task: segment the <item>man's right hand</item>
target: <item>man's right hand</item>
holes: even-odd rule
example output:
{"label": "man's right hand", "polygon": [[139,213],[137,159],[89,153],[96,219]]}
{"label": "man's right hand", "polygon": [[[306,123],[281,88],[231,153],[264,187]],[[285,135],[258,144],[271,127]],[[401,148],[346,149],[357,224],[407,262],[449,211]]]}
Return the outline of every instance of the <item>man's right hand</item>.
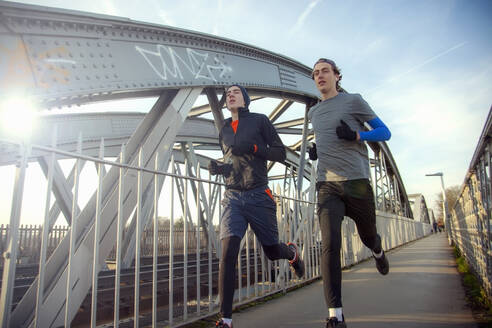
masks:
{"label": "man's right hand", "polygon": [[340,120],[341,125],[336,128],[336,133],[339,139],[342,139],[350,141],[354,141],[358,140],[358,133],[350,128],[347,123],[343,120]]}
{"label": "man's right hand", "polygon": [[318,158],[316,144],[314,143],[312,143],[312,146],[308,148],[309,158],[312,160],[317,160]]}
{"label": "man's right hand", "polygon": [[208,165],[209,174],[214,175],[220,174],[219,170],[220,172],[219,166],[215,160],[211,160]]}
{"label": "man's right hand", "polygon": [[242,142],[237,144],[232,147],[232,154],[238,156],[240,156],[246,154],[251,154],[255,153],[257,147],[255,147],[255,144],[248,142],[244,141]]}

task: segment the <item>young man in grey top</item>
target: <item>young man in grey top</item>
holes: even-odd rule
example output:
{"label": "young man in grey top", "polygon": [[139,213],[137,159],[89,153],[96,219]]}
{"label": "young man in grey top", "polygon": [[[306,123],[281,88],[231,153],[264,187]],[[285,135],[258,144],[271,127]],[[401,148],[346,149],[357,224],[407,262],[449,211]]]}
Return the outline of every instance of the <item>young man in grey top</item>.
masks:
{"label": "young man in grey top", "polygon": [[[365,245],[372,250],[378,271],[385,276],[389,271],[389,264],[381,245],[381,240],[376,228],[376,219],[374,199],[370,179],[368,153],[364,141],[382,141],[390,139],[389,130],[360,95],[343,92],[339,85],[342,76],[339,69],[332,60],[321,58],[315,64],[311,75],[321,95],[321,101],[309,110],[308,115],[314,131],[316,142],[309,150],[309,155],[312,160],[318,159],[318,170],[316,186],[318,194],[317,208],[322,236],[322,271],[325,299],[329,312],[326,327],[346,327],[342,311],[341,292],[341,262],[340,258],[341,240],[341,225],[344,215],[352,218],[356,224],[360,238]],[[372,127],[372,131],[363,131],[365,121]]]}

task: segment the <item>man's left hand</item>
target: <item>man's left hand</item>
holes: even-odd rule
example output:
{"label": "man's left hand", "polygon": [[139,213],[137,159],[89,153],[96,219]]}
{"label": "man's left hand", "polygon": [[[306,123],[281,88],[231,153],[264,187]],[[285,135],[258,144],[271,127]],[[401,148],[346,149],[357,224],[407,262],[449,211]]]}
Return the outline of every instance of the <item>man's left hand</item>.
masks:
{"label": "man's left hand", "polygon": [[349,127],[345,121],[342,120],[340,121],[341,125],[336,128],[336,133],[339,139],[344,139],[349,141],[353,141],[357,140],[357,132],[353,130]]}

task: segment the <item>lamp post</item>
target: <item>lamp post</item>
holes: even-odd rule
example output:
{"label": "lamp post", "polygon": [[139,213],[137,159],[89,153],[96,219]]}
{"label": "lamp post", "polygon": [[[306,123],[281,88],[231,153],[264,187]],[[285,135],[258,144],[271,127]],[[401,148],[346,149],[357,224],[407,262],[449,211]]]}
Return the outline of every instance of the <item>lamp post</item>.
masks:
{"label": "lamp post", "polygon": [[441,184],[443,200],[443,209],[444,223],[448,238],[448,242],[450,246],[452,244],[451,237],[450,228],[449,215],[449,211],[446,196],[444,182],[443,178],[443,174],[442,172],[439,172],[431,174],[426,174],[426,176],[439,176],[441,180]]}

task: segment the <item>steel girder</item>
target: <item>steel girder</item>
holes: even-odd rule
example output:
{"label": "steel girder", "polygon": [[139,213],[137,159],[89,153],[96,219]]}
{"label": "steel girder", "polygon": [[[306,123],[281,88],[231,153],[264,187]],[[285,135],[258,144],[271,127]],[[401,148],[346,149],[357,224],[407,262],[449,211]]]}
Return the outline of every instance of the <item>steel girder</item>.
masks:
{"label": "steel girder", "polygon": [[[151,111],[139,126],[126,146],[126,153],[128,157],[125,162],[134,166],[137,160],[136,155],[142,150],[144,167],[153,167],[154,160],[156,153],[160,153],[161,162],[160,169],[166,169],[172,152],[168,145],[173,142],[180,127],[192,105],[202,90],[201,88],[188,88],[177,91],[172,89],[164,93]],[[78,235],[73,264],[74,284],[70,311],[72,319],[90,288],[92,267],[87,263],[92,263],[94,227],[95,194],[78,216],[76,222]],[[45,299],[42,305],[44,311],[40,311],[42,326],[47,327],[59,326],[64,320],[64,296],[66,292],[66,257],[69,239],[67,235],[47,262]],[[98,260],[99,268],[103,267],[106,258],[115,243],[116,220],[117,186],[118,173],[116,168],[112,168],[104,178],[102,193],[103,206],[100,225],[101,231],[100,251]],[[12,314],[11,325],[20,327],[24,326],[32,320],[34,313],[36,281],[29,289]],[[127,172],[125,178],[124,217],[128,217],[135,207],[136,201],[136,175],[132,172]],[[152,182],[150,177],[143,178],[142,186],[151,199]]]}
{"label": "steel girder", "polygon": [[[118,157],[121,149],[121,145],[126,143],[138,126],[145,118],[146,113],[116,113],[95,113],[51,115],[43,117],[38,123],[38,129],[32,138],[38,145],[49,145],[50,133],[56,125],[64,127],[58,130],[58,148],[68,152],[76,152],[79,133],[83,136],[82,153],[88,156],[97,157],[100,140],[104,137],[106,157]],[[185,141],[192,140],[197,143],[212,144],[217,144],[218,134],[212,121],[200,118],[188,118],[184,123],[177,136],[176,141]],[[15,164],[19,153],[15,148],[5,145],[0,154],[0,165],[8,165]],[[43,157],[44,153],[34,150],[29,158],[31,162]]]}
{"label": "steel girder", "polygon": [[316,97],[317,92],[310,77],[310,68],[284,56],[234,41],[191,31],[133,21],[128,19],[0,1],[0,25],[2,57],[8,59],[0,63],[0,88],[4,93],[15,88],[23,88],[36,97],[46,107],[86,103],[92,101],[140,96],[142,92],[147,96],[160,94],[163,88],[218,86],[240,83],[248,87],[253,87]]}
{"label": "steel girder", "polygon": [[[55,203],[50,211],[49,229],[50,231],[55,222],[57,218],[61,209],[66,220],[69,225],[71,224],[71,217],[73,200],[72,197],[73,177],[74,169],[70,173],[67,181],[64,176],[63,172],[58,162],[55,160],[54,167],[55,171],[53,177],[53,192],[56,199]],[[47,178],[48,176],[48,164],[45,157],[40,157],[38,162],[44,173]],[[77,212],[81,212],[80,211],[77,205]]]}
{"label": "steel girder", "polygon": [[380,211],[392,213],[406,217],[413,218],[413,214],[409,202],[408,197],[395,162],[386,144],[387,143],[368,143],[374,153],[375,158],[370,161],[374,168],[375,179],[374,183],[376,207]]}
{"label": "steel girder", "polygon": [[[124,241],[123,242],[122,263],[122,267],[129,267],[135,256],[135,244],[136,212],[131,221]],[[197,193],[200,193],[201,206],[200,207],[200,219],[201,225],[204,229],[206,238],[209,238],[207,231],[208,229],[206,222],[209,222],[204,217],[204,213],[209,214],[209,205],[202,184],[198,183],[198,187],[192,183],[191,185],[194,199],[197,199]],[[187,164],[188,176],[197,177],[198,175],[195,169],[199,166],[200,161],[194,152],[191,142],[189,142],[187,147],[181,147],[181,153],[185,160],[180,162]],[[153,214],[153,195],[145,196],[142,210],[143,224],[144,228],[149,221]],[[214,229],[211,229],[212,244],[217,251],[217,239],[215,235]],[[164,182],[164,178],[159,181],[159,190],[161,190]],[[182,207],[189,206],[182,199],[181,203]],[[188,207],[187,210],[182,211],[190,214],[191,212]],[[177,161],[175,157],[175,163],[181,163]],[[208,164],[209,159],[206,159],[206,163]],[[179,196],[183,195],[179,192]],[[189,215],[190,221],[191,219],[191,215]],[[177,169],[179,173],[179,167]]]}

